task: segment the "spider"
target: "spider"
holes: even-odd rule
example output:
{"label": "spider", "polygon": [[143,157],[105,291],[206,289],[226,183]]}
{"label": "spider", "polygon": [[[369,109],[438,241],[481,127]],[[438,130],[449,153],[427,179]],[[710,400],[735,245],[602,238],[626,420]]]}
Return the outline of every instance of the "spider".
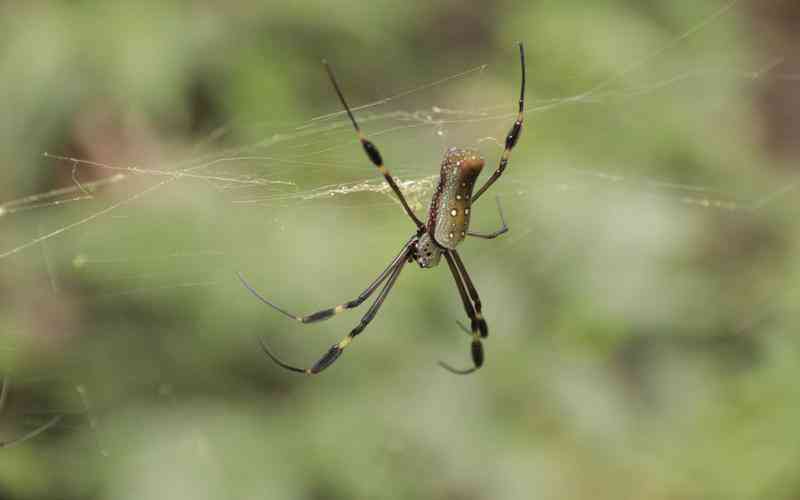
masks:
{"label": "spider", "polygon": [[406,263],[415,262],[423,269],[436,267],[444,255],[471,324],[470,330],[458,323],[472,337],[471,346],[472,368],[458,369],[440,361],[440,366],[455,374],[471,374],[483,365],[484,355],[481,339],[488,337],[488,327],[482,315],[482,305],[477,291],[455,247],[468,236],[486,239],[496,238],[508,230],[498,200],[498,206],[502,227],[493,233],[485,234],[469,232],[469,226],[471,207],[503,173],[507,166],[510,154],[519,139],[523,123],[525,80],[526,69],[523,43],[518,43],[521,68],[521,85],[517,117],[506,137],[504,150],[500,158],[498,167],[484,184],[473,194],[474,185],[484,165],[484,160],[476,150],[452,148],[447,151],[442,163],[438,185],[431,200],[426,224],[422,222],[411,209],[383,160],[375,144],[366,138],[346,101],[329,64],[323,60],[324,65],[334,89],[353,126],[367,157],[377,168],[396,195],[408,217],[413,221],[417,229],[388,266],[357,298],[328,309],[324,309],[305,316],[295,315],[266,299],[250,285],[240,272],[239,277],[244,286],[260,301],[288,317],[305,324],[326,320],[344,311],[357,307],[365,301],[383,284],[382,289],[358,325],[345,337],[333,346],[310,368],[299,368],[283,361],[274,354],[263,340],[259,339],[264,352],[271,360],[284,369],[310,375],[319,373],[334,363],[351,343],[374,318],[397,280]]}

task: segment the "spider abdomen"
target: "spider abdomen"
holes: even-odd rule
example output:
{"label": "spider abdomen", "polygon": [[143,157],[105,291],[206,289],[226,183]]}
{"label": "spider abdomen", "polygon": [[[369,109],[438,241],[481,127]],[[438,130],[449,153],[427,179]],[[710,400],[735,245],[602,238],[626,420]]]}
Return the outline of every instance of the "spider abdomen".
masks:
{"label": "spider abdomen", "polygon": [[439,182],[431,201],[426,228],[428,232],[439,246],[449,249],[455,248],[466,236],[468,230],[470,218],[470,210],[474,185],[484,165],[484,160],[476,150],[452,148],[447,151],[442,163]]}

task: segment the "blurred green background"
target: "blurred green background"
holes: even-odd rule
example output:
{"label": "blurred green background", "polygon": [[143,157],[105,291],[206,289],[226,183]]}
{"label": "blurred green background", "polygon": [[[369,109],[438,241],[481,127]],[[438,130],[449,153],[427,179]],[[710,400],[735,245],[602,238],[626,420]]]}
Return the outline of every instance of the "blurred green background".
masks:
{"label": "blurred green background", "polygon": [[[0,4],[0,367],[9,389],[0,420],[0,441],[20,436],[60,414],[63,419],[37,438],[0,450],[0,497],[12,499],[274,498],[283,499],[419,498],[463,499],[576,498],[797,498],[800,494],[800,403],[797,325],[798,278],[797,125],[800,121],[797,5],[787,1],[632,0],[500,2],[149,2],[11,2]],[[527,44],[529,101],[524,132],[506,173],[492,190],[502,202],[511,232],[495,241],[467,240],[460,251],[483,300],[490,328],[484,369],[470,377],[452,376],[435,366],[438,359],[467,367],[470,343],[454,322],[464,314],[446,266],[425,272],[409,265],[379,315],[333,367],[315,379],[282,371],[262,356],[256,335],[293,363],[307,366],[355,325],[368,306],[313,326],[298,325],[257,302],[235,279],[239,270],[264,294],[293,312],[306,313],[354,298],[389,261],[413,230],[357,144],[341,110],[319,61],[329,59],[353,108],[367,104],[357,115],[423,216],[442,154],[449,146],[480,147],[492,171],[513,118],[519,79],[516,39]],[[473,230],[491,231],[499,221],[488,195],[473,213]]]}

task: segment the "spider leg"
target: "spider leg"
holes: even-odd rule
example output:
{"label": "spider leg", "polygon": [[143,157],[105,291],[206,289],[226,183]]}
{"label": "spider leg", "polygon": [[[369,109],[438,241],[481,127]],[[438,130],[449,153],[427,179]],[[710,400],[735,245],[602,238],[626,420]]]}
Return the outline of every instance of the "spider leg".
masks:
{"label": "spider leg", "polygon": [[496,197],[496,201],[499,215],[501,220],[501,228],[493,232],[488,234],[484,234],[471,232],[467,232],[468,236],[476,237],[484,239],[493,239],[505,233],[509,230],[505,220],[501,206],[499,197]]}
{"label": "spider leg", "polygon": [[[474,372],[482,366],[484,359],[484,354],[482,344],[480,338],[486,336],[487,332],[486,323],[475,308],[462,281],[462,277],[457,265],[460,259],[456,261],[457,255],[454,250],[444,252],[444,254],[458,290],[467,315],[471,321],[471,330],[470,334],[472,335],[471,352],[474,365],[472,368],[464,369],[460,369],[454,368],[439,360],[439,365],[443,368],[455,374],[468,374]],[[477,306],[478,312],[480,309],[480,303],[478,300]]]}
{"label": "spider leg", "polygon": [[373,164],[378,169],[398,198],[407,214],[412,220],[421,232],[424,228],[424,224],[414,213],[407,202],[387,167],[383,163],[382,158],[376,146],[364,136],[351,111],[336,80],[333,72],[327,61],[323,61],[332,84],[345,110],[353,125],[364,150],[367,156]]}
{"label": "spider leg", "polygon": [[526,70],[523,44],[519,42],[520,59],[522,75],[518,114],[515,122],[506,137],[505,148],[503,152],[497,169],[486,182],[472,197],[472,203],[476,202],[479,198],[502,174],[507,166],[510,154],[517,142],[521,133],[524,115],[524,96],[526,80]]}
{"label": "spider leg", "polygon": [[[7,448],[16,445],[33,438],[46,431],[58,423],[63,416],[61,415],[56,415],[44,424],[22,436],[6,441],[0,441],[0,448]],[[2,387],[0,390],[0,412],[2,412],[6,399],[8,390],[7,377],[3,377],[2,382]]]}
{"label": "spider leg", "polygon": [[291,371],[310,375],[319,373],[335,362],[346,348],[356,336],[360,334],[374,318],[391,290],[407,261],[408,250],[403,258],[393,265],[389,274],[389,277],[375,301],[356,327],[352,329],[350,333],[339,342],[331,346],[327,352],[313,365],[309,368],[302,368],[291,365],[283,361],[273,354],[263,340],[260,340],[262,348],[269,358],[281,367]]}
{"label": "spider leg", "polygon": [[[475,312],[475,321],[481,337],[484,338],[488,336],[488,328],[482,314],[482,304],[477,291],[457,251],[452,249],[450,252],[461,276],[474,306]],[[476,329],[473,326],[473,331]]]}
{"label": "spider leg", "polygon": [[393,260],[390,264],[357,298],[331,308],[325,309],[303,316],[293,314],[273,303],[264,297],[249,284],[241,273],[238,273],[238,277],[245,287],[257,298],[262,302],[290,318],[305,324],[326,320],[342,312],[359,306],[374,293],[375,290],[383,283],[400,260],[407,258],[407,251],[414,237],[413,237],[404,244],[401,251]]}

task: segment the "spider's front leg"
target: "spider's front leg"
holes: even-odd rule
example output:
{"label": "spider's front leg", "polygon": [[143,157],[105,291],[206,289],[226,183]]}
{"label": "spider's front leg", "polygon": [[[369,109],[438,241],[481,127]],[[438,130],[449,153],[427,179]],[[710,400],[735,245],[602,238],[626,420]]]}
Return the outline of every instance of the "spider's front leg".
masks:
{"label": "spider's front leg", "polygon": [[410,249],[406,248],[406,253],[402,255],[390,269],[389,277],[375,301],[356,327],[344,338],[339,342],[330,347],[328,351],[313,365],[309,368],[302,368],[291,365],[283,361],[273,354],[263,340],[259,340],[264,351],[271,360],[280,366],[288,370],[309,375],[318,374],[336,361],[348,345],[352,342],[355,337],[361,333],[374,318],[397,280],[410,255]]}
{"label": "spider's front leg", "polygon": [[326,320],[344,311],[358,307],[373,294],[376,289],[384,282],[391,272],[400,261],[407,258],[409,248],[415,238],[412,236],[403,246],[400,252],[393,260],[369,286],[356,298],[330,308],[320,310],[307,315],[300,315],[294,314],[280,307],[260,294],[244,277],[242,273],[238,273],[238,277],[247,290],[259,300],[287,317],[304,324],[314,323],[320,321]]}
{"label": "spider's front leg", "polygon": [[[445,363],[440,361],[439,365],[451,372],[457,374],[469,374],[480,368],[484,361],[484,353],[481,338],[488,336],[488,327],[481,314],[481,302],[474,287],[465,270],[461,272],[463,265],[455,249],[444,253],[447,262],[454,279],[466,313],[471,321],[471,329],[468,333],[472,334],[471,353],[474,367],[466,369],[456,369]],[[469,292],[465,288],[464,281],[466,281]]]}
{"label": "spider's front leg", "polygon": [[472,331],[479,331],[481,339],[488,337],[488,327],[482,315],[482,304],[477,291],[457,251],[452,249],[451,253],[459,274],[466,286],[467,291],[474,307],[475,315],[473,322]]}

